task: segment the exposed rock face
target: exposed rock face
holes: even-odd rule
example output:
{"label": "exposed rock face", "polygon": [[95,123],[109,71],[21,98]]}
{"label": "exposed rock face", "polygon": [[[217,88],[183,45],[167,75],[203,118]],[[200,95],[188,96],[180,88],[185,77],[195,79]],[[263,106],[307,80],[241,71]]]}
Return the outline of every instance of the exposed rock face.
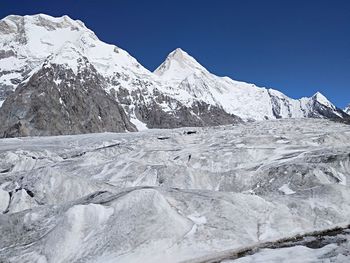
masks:
{"label": "exposed rock face", "polygon": [[308,113],[307,117],[310,118],[324,118],[332,120],[337,122],[341,122],[346,124],[350,124],[350,116],[348,112],[344,111],[330,103],[322,94],[318,93],[317,93],[313,96],[312,96],[309,102],[309,106],[311,110]]}
{"label": "exposed rock face", "polygon": [[13,93],[13,90],[11,86],[5,85],[1,85],[0,88],[0,101],[4,101],[9,95]]}
{"label": "exposed rock face", "polygon": [[330,108],[315,100],[314,102],[313,100],[311,106],[312,104],[313,111],[307,116],[313,118],[322,117],[330,119],[348,119],[349,117],[349,115],[345,113],[345,112],[338,108],[337,108],[330,110]]}
{"label": "exposed rock face", "polygon": [[205,103],[198,103],[192,106],[192,108],[188,108],[184,106],[181,106],[173,113],[166,112],[160,108],[159,104],[155,103],[149,107],[141,105],[136,108],[136,115],[139,116],[142,121],[146,123],[148,128],[165,128],[188,127],[214,126],[219,125],[239,123],[241,120],[239,117],[229,114],[222,109],[214,106],[209,105]]}
{"label": "exposed rock face", "polygon": [[136,127],[131,123],[120,105],[103,88],[106,84],[102,76],[98,74],[91,64],[81,59],[83,65],[82,70],[76,75],[72,70],[56,64],[46,64],[26,82],[19,85],[14,94],[9,96],[0,110],[0,122],[2,125],[0,128],[0,134],[4,137],[31,136],[36,135],[54,135],[87,133],[111,131],[115,132],[136,131]]}
{"label": "exposed rock face", "polygon": [[[132,108],[133,112],[128,111],[130,115],[134,114],[139,120],[146,124],[148,128],[166,128],[189,127],[213,126],[218,125],[235,124],[243,121],[239,117],[228,113],[219,107],[210,105],[204,102],[195,102],[189,107],[170,97],[165,95],[157,90],[154,90],[151,96],[154,98],[150,101],[146,100],[150,95],[146,93],[143,94],[142,90],[130,93],[125,89],[119,89],[117,95],[118,101],[124,105],[126,109]],[[162,105],[169,105],[170,107],[166,108]]]}

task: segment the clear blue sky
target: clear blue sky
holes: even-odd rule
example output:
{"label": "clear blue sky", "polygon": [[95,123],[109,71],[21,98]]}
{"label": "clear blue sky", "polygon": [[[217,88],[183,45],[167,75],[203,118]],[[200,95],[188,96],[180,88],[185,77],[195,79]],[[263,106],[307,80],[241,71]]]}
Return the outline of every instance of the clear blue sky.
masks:
{"label": "clear blue sky", "polygon": [[180,47],[196,58],[202,65],[215,74],[253,83],[257,85],[275,88],[294,98],[311,95],[320,91],[341,108],[350,102],[350,0],[336,0],[227,0],[203,1],[197,0],[154,0],[132,0],[116,1],[100,0],[96,1],[82,0],[10,0],[0,0],[0,16],[4,17],[9,14],[27,14],[44,13],[55,16],[68,15],[73,18],[82,20],[103,41],[114,44],[126,50],[148,69],[153,70],[161,63],[169,52],[176,48]]}

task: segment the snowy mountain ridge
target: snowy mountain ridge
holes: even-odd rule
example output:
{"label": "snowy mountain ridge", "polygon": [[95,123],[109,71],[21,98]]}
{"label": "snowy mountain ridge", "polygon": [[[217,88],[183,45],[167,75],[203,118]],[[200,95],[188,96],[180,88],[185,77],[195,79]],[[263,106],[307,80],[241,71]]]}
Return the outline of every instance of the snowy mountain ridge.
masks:
{"label": "snowy mountain ridge", "polygon": [[[204,126],[234,123],[243,120],[257,120],[287,118],[323,117],[330,118],[343,118],[349,116],[336,107],[321,94],[317,93],[310,98],[303,98],[299,100],[292,99],[277,90],[257,87],[253,84],[233,80],[227,77],[219,77],[211,73],[196,60],[187,53],[179,48],[170,53],[165,60],[155,71],[151,72],[142,66],[138,61],[125,51],[113,45],[107,44],[99,40],[97,36],[80,21],[75,21],[66,16],[55,18],[47,15],[39,14],[30,16],[8,16],[0,21],[0,106],[7,97],[13,94],[18,85],[23,85],[37,72],[43,69],[43,65],[49,63],[63,66],[68,70],[72,70],[75,76],[79,75],[79,68],[84,60],[88,62],[99,77],[104,79],[102,89],[115,98],[116,102],[120,104],[130,120],[140,129],[151,128],[170,128],[186,126]],[[67,74],[55,74],[54,83],[58,86]],[[214,121],[212,116],[217,117]]]}
{"label": "snowy mountain ridge", "polygon": [[347,112],[345,113],[350,114],[350,103],[344,110],[344,112]]}

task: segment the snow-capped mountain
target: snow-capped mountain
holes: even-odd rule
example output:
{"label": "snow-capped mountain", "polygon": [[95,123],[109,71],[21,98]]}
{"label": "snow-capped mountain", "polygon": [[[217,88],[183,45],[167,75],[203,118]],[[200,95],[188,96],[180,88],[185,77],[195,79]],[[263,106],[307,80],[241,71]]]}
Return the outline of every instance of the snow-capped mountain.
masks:
{"label": "snow-capped mountain", "polygon": [[168,55],[164,63],[153,72],[159,76],[165,85],[171,87],[176,87],[175,91],[170,95],[188,106],[199,99],[211,105],[215,105],[221,107],[227,112],[238,116],[246,120],[256,120],[285,118],[321,117],[326,115],[324,109],[330,110],[327,115],[335,117],[343,117],[342,111],[338,109],[321,94],[318,92],[310,98],[303,98],[299,100],[292,99],[277,90],[256,87],[254,84],[250,84],[243,82],[235,81],[227,77],[219,77],[209,72],[194,59],[181,49],[177,49]]}
{"label": "snow-capped mountain", "polygon": [[[79,133],[109,130],[117,131],[134,130],[133,125],[139,130],[150,128],[170,128],[186,126],[206,126],[236,123],[245,120],[258,120],[282,118],[324,117],[329,118],[343,118],[347,116],[343,111],[337,108],[319,92],[310,98],[294,100],[276,90],[256,87],[256,85],[235,81],[227,77],[219,77],[209,72],[192,57],[181,49],[177,49],[169,54],[165,60],[154,72],[150,72],[125,51],[115,46],[104,43],[80,21],[73,20],[66,16],[57,18],[40,14],[31,16],[8,16],[0,21],[0,107],[0,118],[4,124],[0,129],[1,135],[27,135]],[[80,92],[80,107],[85,111],[77,111],[73,107],[77,100],[65,101],[62,96],[68,98],[71,93],[76,95],[76,89],[88,89],[93,86],[90,92]],[[55,119],[67,119],[58,127],[52,128],[53,124],[37,125],[52,120],[50,110],[53,104],[57,105]],[[103,107],[105,116],[113,115],[114,109],[119,107],[118,124],[111,124],[116,119],[100,116]],[[101,100],[92,102],[89,97],[95,90],[99,90]],[[112,107],[105,107],[102,98],[114,100]],[[65,124],[74,122],[80,122],[78,130]],[[18,130],[18,126],[25,125],[26,133]],[[37,99],[44,94],[50,99]],[[44,78],[45,86],[51,87],[46,90],[41,82]],[[85,79],[95,80],[84,84]],[[65,95],[59,86],[64,86]],[[72,103],[72,107],[67,107],[67,103]],[[93,126],[86,123],[95,123]]]}

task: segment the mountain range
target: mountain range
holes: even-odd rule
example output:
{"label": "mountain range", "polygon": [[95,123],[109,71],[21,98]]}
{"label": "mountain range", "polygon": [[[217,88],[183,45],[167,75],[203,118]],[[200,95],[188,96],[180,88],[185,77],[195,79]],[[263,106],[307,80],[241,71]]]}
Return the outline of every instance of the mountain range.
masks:
{"label": "mountain range", "polygon": [[258,87],[253,84],[233,80],[228,77],[220,77],[211,73],[194,58],[179,48],[170,53],[162,64],[153,72],[149,71],[123,49],[103,42],[79,20],[73,20],[67,16],[57,18],[42,14],[28,16],[9,15],[0,21],[0,137],[7,137],[73,134],[99,132],[117,132],[134,131],[152,128],[172,128],[190,126],[208,126],[232,124],[248,121],[287,118],[325,118],[339,120],[349,119],[349,109],[343,110],[338,108],[319,92],[308,98],[293,99],[276,90]]}

